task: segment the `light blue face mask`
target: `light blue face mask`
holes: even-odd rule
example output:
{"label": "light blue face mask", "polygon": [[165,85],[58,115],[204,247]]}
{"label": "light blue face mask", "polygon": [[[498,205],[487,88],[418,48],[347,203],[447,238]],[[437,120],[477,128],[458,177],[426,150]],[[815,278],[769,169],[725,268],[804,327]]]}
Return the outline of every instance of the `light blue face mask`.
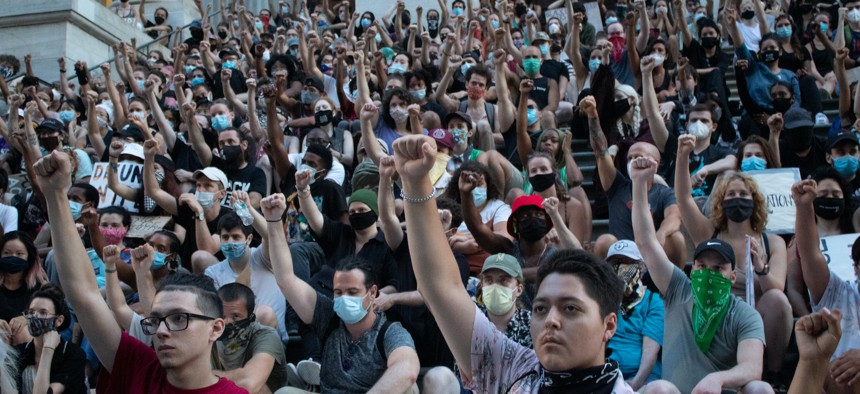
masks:
{"label": "light blue face mask", "polygon": [[833,166],[836,171],[844,178],[849,178],[855,175],[858,169],[858,159],[851,155],[846,155],[833,160]]}
{"label": "light blue face mask", "polygon": [[487,191],[486,187],[477,187],[472,190],[472,194],[475,206],[479,207],[484,204],[487,200]]}
{"label": "light blue face mask", "polygon": [[161,268],[166,264],[167,254],[155,251],[154,253],[154,257],[153,262],[151,268],[152,271],[157,270]]}
{"label": "light blue face mask", "polygon": [[192,72],[196,69],[196,67],[191,65],[187,65],[183,67],[186,74],[190,74]]}
{"label": "light blue face mask", "polygon": [[605,20],[605,26],[607,26],[607,27],[612,24],[618,22],[618,19],[615,17],[610,17]]}
{"label": "light blue face mask", "polygon": [[491,22],[494,29],[499,29],[499,21],[497,20],[492,20]]}
{"label": "light blue face mask", "polygon": [[465,76],[465,75],[470,68],[474,66],[473,65],[472,63],[465,63],[461,65],[461,70],[460,68],[461,73]]}
{"label": "light blue face mask", "polygon": [[70,200],[69,202],[72,215],[74,220],[77,221],[81,216],[82,212],[83,204],[79,203],[80,202],[72,201]]}
{"label": "light blue face mask", "polygon": [[231,61],[226,61],[222,63],[222,69],[235,69],[236,67],[236,66],[235,62]]}
{"label": "light blue face mask", "polygon": [[700,19],[705,17],[705,14],[701,13],[696,13],[694,17],[694,21],[696,21],[700,20]]}
{"label": "light blue face mask", "polygon": [[423,100],[426,96],[426,90],[424,89],[412,89],[414,90],[410,90],[410,93],[415,100],[419,101]]}
{"label": "light blue face mask", "polygon": [[300,97],[302,104],[306,104],[309,105],[314,103],[320,96],[320,94],[308,91],[309,90],[302,90]]}
{"label": "light blue face mask", "polygon": [[463,9],[461,8],[453,8],[452,12],[454,16],[459,16],[463,14]]}
{"label": "light blue face mask", "polygon": [[205,83],[205,79],[202,77],[196,77],[191,80],[191,87],[195,87],[201,84]]}
{"label": "light blue face mask", "polygon": [[530,126],[537,122],[538,121],[538,117],[537,110],[535,109],[527,109],[527,117],[528,125]]}
{"label": "light blue face mask", "polygon": [[230,126],[230,122],[226,114],[220,114],[222,115],[217,115],[212,118],[211,123],[213,129],[219,132],[223,131]]}
{"label": "light blue face mask", "polygon": [[821,32],[824,34],[827,34],[828,32],[828,23],[822,22],[819,23],[819,24]]}
{"label": "light blue face mask", "polygon": [[745,172],[748,171],[762,170],[766,169],[766,161],[762,158],[754,156],[742,159],[741,170]]}
{"label": "light blue face mask", "polygon": [[406,71],[406,67],[398,63],[394,63],[389,66],[388,73],[389,75],[398,74],[404,74]]}
{"label": "light blue face mask", "polygon": [[543,44],[539,45],[539,48],[541,55],[545,57],[545,56],[549,55],[549,51],[550,49],[549,44]]}
{"label": "light blue face mask", "polygon": [[220,248],[221,251],[224,255],[229,261],[236,261],[240,259],[245,255],[246,247],[247,246],[245,242],[227,242],[229,243],[222,242]]}
{"label": "light blue face mask", "polygon": [[792,34],[792,28],[789,26],[784,26],[780,27],[776,27],[776,33],[778,37],[783,38],[790,38]]}
{"label": "light blue face mask", "polygon": [[354,324],[362,320],[367,315],[368,310],[363,307],[363,301],[366,295],[363,297],[342,295],[335,298],[333,308],[338,317],[346,324]]}
{"label": "light blue face mask", "polygon": [[592,73],[596,72],[599,68],[602,63],[603,62],[599,59],[593,59],[589,60],[589,68]]}
{"label": "light blue face mask", "polygon": [[144,90],[145,88],[145,81],[141,80],[137,80],[136,82],[139,89]]}
{"label": "light blue face mask", "polygon": [[63,110],[65,111],[60,111],[59,114],[60,120],[64,122],[65,123],[71,123],[75,116],[75,112],[70,110]]}
{"label": "light blue face mask", "polygon": [[264,26],[262,22],[260,21],[259,21],[255,23],[255,27],[259,30],[262,30]]}
{"label": "light blue face mask", "polygon": [[360,24],[361,22],[361,27],[365,29],[369,28],[371,24],[371,20],[367,18],[362,18]]}
{"label": "light blue face mask", "polygon": [[312,184],[316,181],[316,177],[315,177],[317,170],[314,168],[306,164],[300,164],[299,168],[298,166],[298,171],[300,172],[309,171],[311,172],[310,177],[310,184]]}
{"label": "light blue face mask", "polygon": [[290,38],[288,41],[288,47],[298,46],[299,44],[299,39],[294,37],[295,38]]}

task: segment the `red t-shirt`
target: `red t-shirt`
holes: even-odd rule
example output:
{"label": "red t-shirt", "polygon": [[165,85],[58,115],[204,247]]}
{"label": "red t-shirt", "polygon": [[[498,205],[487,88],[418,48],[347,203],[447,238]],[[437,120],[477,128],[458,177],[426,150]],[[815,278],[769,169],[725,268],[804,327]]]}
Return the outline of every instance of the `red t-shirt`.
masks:
{"label": "red t-shirt", "polygon": [[96,391],[98,394],[115,393],[141,394],[148,393],[179,394],[198,394],[207,393],[230,394],[247,394],[248,391],[235,385],[232,381],[222,378],[215,384],[208,387],[192,390],[186,390],[177,388],[168,383],[166,371],[161,366],[154,350],[143,343],[123,332],[114,362],[113,370],[109,372],[103,368],[100,372]]}

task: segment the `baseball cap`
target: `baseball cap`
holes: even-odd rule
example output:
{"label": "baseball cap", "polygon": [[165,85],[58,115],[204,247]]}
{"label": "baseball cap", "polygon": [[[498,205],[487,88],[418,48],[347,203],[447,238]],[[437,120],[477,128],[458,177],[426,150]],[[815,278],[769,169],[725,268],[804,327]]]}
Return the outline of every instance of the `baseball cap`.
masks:
{"label": "baseball cap", "polygon": [[633,260],[643,261],[643,258],[635,242],[628,240],[619,240],[611,245],[608,251],[606,258],[608,260],[610,257],[618,255],[620,256],[624,256]]}
{"label": "baseball cap", "polygon": [[523,280],[523,275],[521,266],[515,257],[511,255],[503,253],[497,253],[499,254],[492,255],[485,259],[485,261],[481,271],[482,274],[491,269],[498,269],[517,279],[522,282]]}
{"label": "baseball cap", "polygon": [[532,41],[533,45],[540,41],[549,42],[550,40],[548,35],[544,32],[538,32],[536,36]]}
{"label": "baseball cap", "polygon": [[132,123],[128,123],[128,124],[118,131],[118,135],[125,138],[125,137],[132,138],[136,142],[143,142],[145,139],[142,130],[136,125]]}
{"label": "baseball cap", "polygon": [[732,246],[721,240],[714,238],[715,239],[710,239],[699,244],[696,248],[694,254],[694,259],[698,259],[700,255],[706,252],[711,251],[717,252],[726,262],[730,262],[733,270],[736,264],[734,252]]}
{"label": "baseball cap", "polygon": [[844,141],[852,141],[856,145],[860,144],[856,135],[852,132],[837,132],[829,135],[827,142],[827,149],[833,149],[835,146]]}
{"label": "baseball cap", "polygon": [[135,143],[127,143],[121,153],[121,155],[130,155],[143,160],[145,159],[144,154],[144,150],[142,145]]}
{"label": "baseball cap", "polygon": [[[519,210],[531,207],[535,207],[543,210],[543,197],[537,195],[519,196],[513,203],[510,218],[507,222],[507,230],[510,235],[516,236],[516,232],[514,228],[514,221],[513,219]],[[545,212],[544,213],[547,217],[547,231],[553,228],[553,223]]]}
{"label": "baseball cap", "polygon": [[315,77],[309,77],[305,79],[305,86],[311,86],[315,88],[320,92],[324,92],[326,90],[322,81]]}
{"label": "baseball cap", "polygon": [[202,28],[202,24],[200,20],[199,19],[195,19],[189,24],[189,28],[203,29]]}
{"label": "baseball cap", "polygon": [[445,129],[439,128],[441,129],[436,129],[431,132],[431,137],[435,140],[437,144],[450,149],[453,147],[454,140],[453,136],[450,132]]}
{"label": "baseball cap", "polygon": [[222,59],[226,56],[229,55],[235,56],[238,58],[242,57],[236,52],[236,51],[229,47],[226,47],[220,51],[218,55],[219,58]]}
{"label": "baseball cap", "polygon": [[58,132],[63,133],[66,129],[64,123],[57,119],[49,118],[44,120],[40,123],[36,129],[37,132]]}
{"label": "baseball cap", "polygon": [[471,116],[464,112],[458,111],[456,112],[451,112],[446,115],[443,121],[442,125],[447,127],[449,122],[454,118],[458,118],[466,122],[469,128],[474,127],[472,121]]}
{"label": "baseball cap", "polygon": [[203,169],[195,171],[193,174],[193,179],[197,180],[201,175],[212,181],[216,181],[221,182],[223,188],[227,188],[229,183],[227,178],[223,171],[217,168],[213,167],[207,167]]}
{"label": "baseball cap", "polygon": [[810,127],[814,126],[814,122],[812,120],[812,115],[807,110],[797,107],[799,108],[792,108],[784,113],[784,129],[793,129],[803,127]]}

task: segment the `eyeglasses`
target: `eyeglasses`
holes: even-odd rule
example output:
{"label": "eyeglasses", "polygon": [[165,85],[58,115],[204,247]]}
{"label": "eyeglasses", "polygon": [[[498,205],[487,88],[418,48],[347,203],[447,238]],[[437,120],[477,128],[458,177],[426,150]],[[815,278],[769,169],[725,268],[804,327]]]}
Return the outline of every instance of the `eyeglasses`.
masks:
{"label": "eyeglasses", "polygon": [[42,319],[46,318],[50,318],[58,315],[42,311],[31,311],[29,312],[25,312],[21,314],[27,319],[36,318]]}
{"label": "eyeglasses", "polygon": [[155,335],[162,322],[164,322],[168,330],[173,332],[180,331],[187,329],[190,320],[192,319],[207,320],[205,321],[215,320],[215,318],[207,316],[184,312],[182,313],[175,313],[162,317],[153,316],[145,318],[140,322],[143,332],[147,335]]}

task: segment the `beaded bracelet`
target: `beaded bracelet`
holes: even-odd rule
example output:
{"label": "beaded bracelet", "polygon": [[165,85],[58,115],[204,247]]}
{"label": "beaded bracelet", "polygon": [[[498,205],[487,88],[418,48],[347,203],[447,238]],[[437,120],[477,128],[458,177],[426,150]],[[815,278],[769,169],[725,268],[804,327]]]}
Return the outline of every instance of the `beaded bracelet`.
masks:
{"label": "beaded bracelet", "polygon": [[427,196],[419,198],[410,197],[406,196],[402,190],[401,191],[400,195],[404,202],[415,204],[423,203],[431,200],[435,195],[435,190],[433,191]]}

